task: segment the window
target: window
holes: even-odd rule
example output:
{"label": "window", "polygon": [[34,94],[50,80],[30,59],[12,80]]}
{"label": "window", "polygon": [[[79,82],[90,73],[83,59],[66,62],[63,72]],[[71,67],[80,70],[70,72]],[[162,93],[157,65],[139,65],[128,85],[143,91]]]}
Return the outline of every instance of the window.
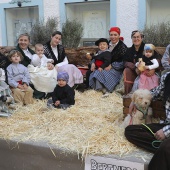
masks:
{"label": "window", "polygon": [[13,46],[17,44],[17,39],[20,34],[25,33],[30,33],[32,27],[35,22],[35,21],[39,19],[39,15],[38,6],[33,6],[35,7],[31,7],[15,8],[5,9],[6,19],[7,37],[7,45],[9,46]]}

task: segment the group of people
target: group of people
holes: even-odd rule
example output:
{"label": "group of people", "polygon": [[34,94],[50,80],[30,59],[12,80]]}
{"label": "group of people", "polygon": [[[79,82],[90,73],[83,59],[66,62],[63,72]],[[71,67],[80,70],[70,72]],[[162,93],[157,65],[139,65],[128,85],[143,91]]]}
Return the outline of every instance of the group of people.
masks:
{"label": "group of people", "polygon": [[[51,40],[44,45],[40,44],[35,44],[35,52],[29,47],[30,41],[30,37],[27,33],[25,34],[21,34],[18,39],[18,44],[15,50],[10,51],[8,58],[1,54],[1,61],[0,63],[2,71],[5,71],[6,75],[6,80],[1,80],[6,85],[1,88],[1,96],[13,97],[14,101],[22,105],[27,105],[33,103],[33,97],[39,99],[48,98],[52,97],[52,103],[48,102],[47,106],[51,106],[59,108],[66,108],[75,103],[74,97],[75,95],[73,87],[74,85],[83,83],[83,76],[81,72],[77,67],[72,64],[69,64],[67,57],[65,54],[64,47],[60,43],[62,34],[58,30],[51,35]],[[6,110],[1,110],[2,112],[6,112]],[[60,93],[57,92],[60,91]]]}
{"label": "group of people", "polygon": [[[105,38],[101,38],[94,43],[100,49],[92,56],[90,56],[91,60],[89,65],[89,69],[86,74],[86,87],[96,90],[102,91],[104,97],[108,96],[116,88],[123,76],[124,92],[126,94],[139,88],[146,88],[150,90],[154,98],[159,97],[163,97],[165,104],[167,118],[163,124],[152,124],[147,126],[155,133],[154,137],[143,125],[130,125],[125,130],[125,135],[129,141],[152,152],[157,151],[150,163],[149,170],[162,169],[167,170],[170,166],[167,156],[169,156],[169,148],[170,123],[170,92],[169,88],[170,82],[170,45],[168,46],[162,59],[160,60],[160,55],[156,52],[153,44],[146,44],[143,42],[144,36],[140,31],[136,30],[132,32],[131,37],[133,44],[129,49],[124,43],[120,36],[121,32],[120,28],[116,27],[111,27],[109,31],[110,40],[109,41]],[[39,99],[51,97],[47,102],[47,107],[60,108],[65,109],[75,104],[75,97],[74,86],[83,83],[83,76],[80,70],[75,66],[69,63],[68,59],[65,53],[64,47],[60,44],[62,36],[61,32],[56,31],[50,36],[50,41],[43,45],[39,44],[35,44],[35,52],[29,48],[30,40],[30,36],[27,34],[21,34],[18,39],[18,44],[15,50],[13,50],[9,53],[8,60],[5,56],[0,56],[0,67],[6,71],[6,80],[7,84],[1,89],[1,96],[3,96],[5,91],[8,91],[7,96],[11,98],[11,93],[16,103],[17,102],[23,105],[25,105],[33,103],[33,97]],[[160,146],[158,150],[151,145],[154,140],[165,140]],[[165,70],[162,76],[159,73],[159,66],[161,62]],[[131,103],[129,110],[130,114],[135,108],[135,104]]]}

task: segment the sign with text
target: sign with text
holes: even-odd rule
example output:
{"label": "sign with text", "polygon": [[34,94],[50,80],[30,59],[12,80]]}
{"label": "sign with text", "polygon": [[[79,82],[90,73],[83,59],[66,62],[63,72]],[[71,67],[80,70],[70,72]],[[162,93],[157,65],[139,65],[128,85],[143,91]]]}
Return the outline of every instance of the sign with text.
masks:
{"label": "sign with text", "polygon": [[131,161],[122,160],[110,158],[105,157],[93,156],[88,156],[87,158],[86,156],[85,163],[85,170],[147,170],[144,164]]}

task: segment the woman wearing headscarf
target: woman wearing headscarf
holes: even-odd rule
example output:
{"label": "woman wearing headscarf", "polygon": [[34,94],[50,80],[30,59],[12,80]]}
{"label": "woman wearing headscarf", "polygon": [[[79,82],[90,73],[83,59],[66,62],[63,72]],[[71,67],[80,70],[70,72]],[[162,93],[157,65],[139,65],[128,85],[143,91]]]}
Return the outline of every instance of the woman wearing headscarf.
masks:
{"label": "woman wearing headscarf", "polygon": [[104,95],[107,96],[108,94],[108,92],[113,92],[114,89],[119,82],[122,76],[123,71],[124,67],[123,58],[126,52],[127,48],[127,47],[120,39],[120,33],[121,31],[119,27],[111,27],[109,31],[110,40],[109,45],[109,50],[111,53],[111,64],[102,71],[95,70],[90,76],[89,81],[90,79],[89,84],[93,89],[98,90],[102,90]]}
{"label": "woman wearing headscarf", "polygon": [[81,72],[77,67],[72,64],[69,64],[68,58],[66,57],[64,47],[60,44],[62,36],[61,32],[57,31],[55,31],[51,36],[51,40],[47,42],[44,46],[44,53],[46,57],[54,60],[54,65],[57,70],[57,72],[61,72],[64,71],[68,73],[69,75],[69,79],[68,84],[70,87],[74,87],[72,86],[77,85],[83,83],[83,76]]}

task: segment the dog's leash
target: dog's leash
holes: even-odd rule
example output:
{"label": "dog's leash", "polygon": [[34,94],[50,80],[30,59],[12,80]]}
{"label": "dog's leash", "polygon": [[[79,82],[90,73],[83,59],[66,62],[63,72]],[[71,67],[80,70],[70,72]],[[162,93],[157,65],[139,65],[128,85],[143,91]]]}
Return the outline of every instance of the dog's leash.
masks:
{"label": "dog's leash", "polygon": [[148,107],[145,109],[144,110],[141,106],[140,108],[136,103],[135,105],[137,110],[138,110],[143,113],[144,116],[146,116],[148,112],[148,108],[150,107]]}
{"label": "dog's leash", "polygon": [[[157,149],[158,149],[162,141],[158,140],[154,140],[152,143],[152,147],[156,148]],[[155,133],[153,133],[153,132],[146,124],[142,123],[142,125],[146,127],[154,136],[155,138]]]}

